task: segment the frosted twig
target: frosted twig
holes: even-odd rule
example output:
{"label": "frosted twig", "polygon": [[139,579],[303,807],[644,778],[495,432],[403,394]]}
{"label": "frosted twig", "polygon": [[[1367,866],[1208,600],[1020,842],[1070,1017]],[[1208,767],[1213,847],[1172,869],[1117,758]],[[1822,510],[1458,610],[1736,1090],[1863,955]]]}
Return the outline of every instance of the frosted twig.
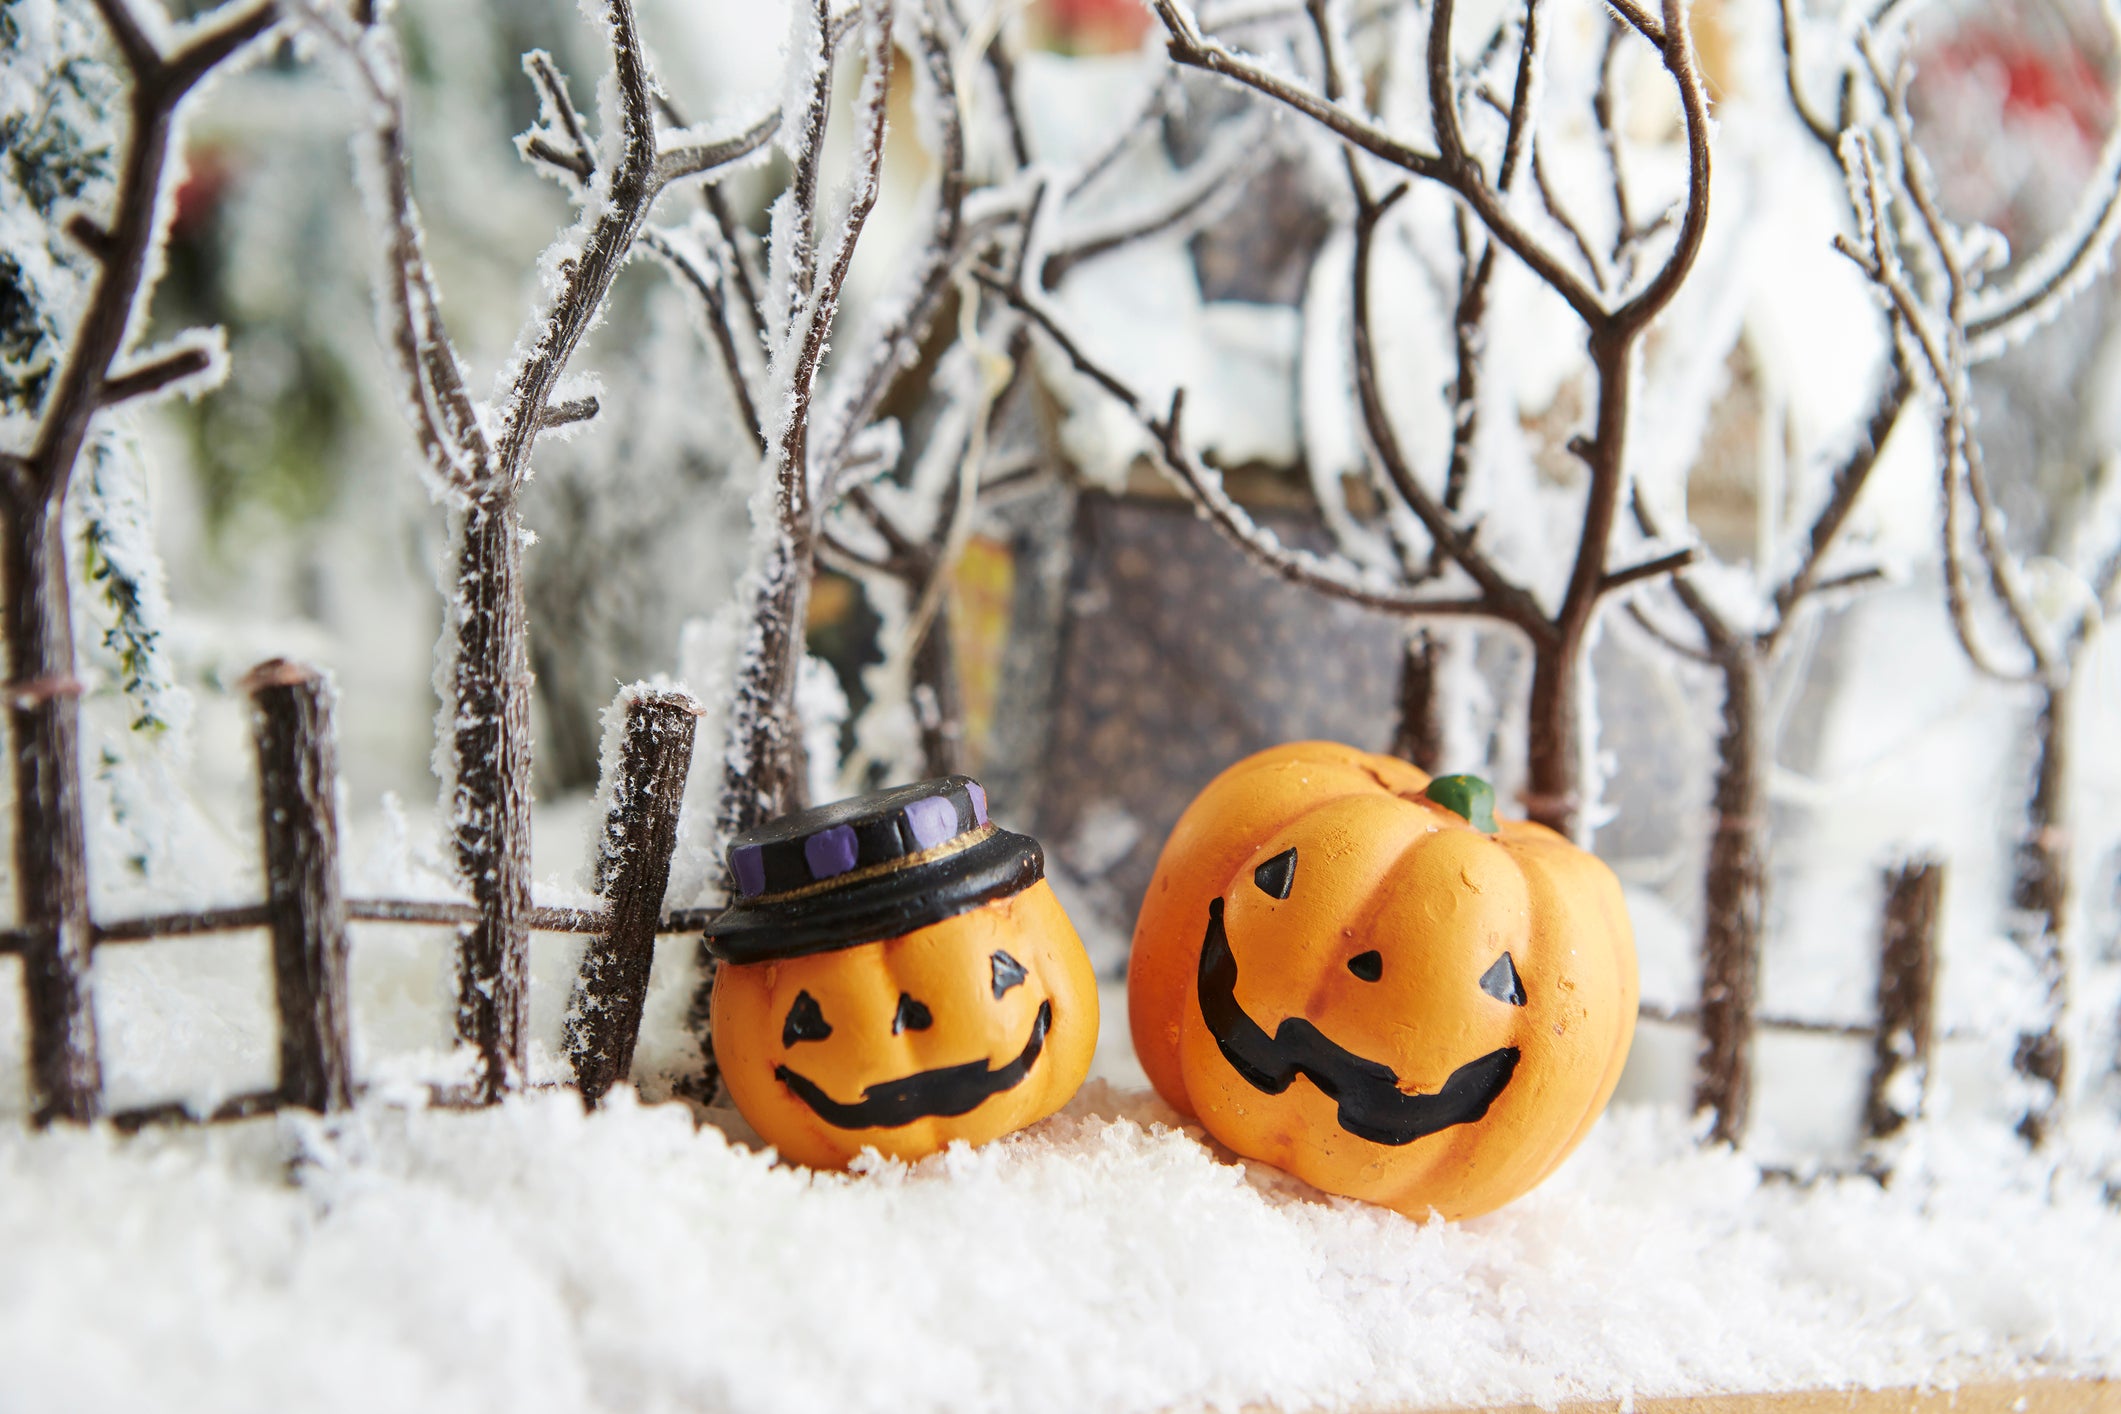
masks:
{"label": "frosted twig", "polygon": [[1596,288],[1603,292],[1611,288],[1613,276],[1588,239],[1584,229],[1567,207],[1550,181],[1542,153],[1535,147],[1531,164],[1535,186],[1545,212],[1569,238]]}
{"label": "frosted twig", "polygon": [[[2015,593],[2015,582],[1997,555],[1986,555],[1990,573],[2021,640],[2035,660],[2027,671],[2007,668],[1984,648],[1973,618],[1973,597],[1960,527],[1960,485],[1968,482],[1968,468],[1979,456],[1966,385],[1966,368],[1956,329],[1928,311],[1893,243],[1889,198],[1871,138],[1857,131],[1844,137],[1841,150],[1868,247],[1837,234],[1834,245],[1886,295],[1904,342],[1917,353],[1946,410],[1938,430],[1943,452],[1943,546],[1945,553],[1945,601],[1951,625],[1970,664],[1999,681],[2026,681],[2039,669],[2037,636]],[[1987,535],[1977,510],[1977,530],[1986,545],[1999,545]]]}
{"label": "frosted twig", "polygon": [[540,420],[540,430],[552,430],[571,426],[594,418],[600,413],[600,401],[592,396],[548,404]]}
{"label": "frosted twig", "polygon": [[953,57],[925,5],[916,23],[918,57],[936,90],[935,114],[939,128],[936,199],[927,238],[895,296],[873,320],[873,331],[864,335],[861,358],[834,390],[826,425],[828,454],[810,469],[811,480],[820,487],[820,505],[830,506],[855,438],[869,424],[903,362],[926,335],[960,262],[971,253],[973,243],[965,239],[964,202],[967,186],[964,142]]}
{"label": "frosted twig", "polygon": [[483,475],[488,454],[484,433],[466,392],[464,366],[439,315],[440,306],[412,193],[399,60],[391,33],[382,27],[364,27],[319,5],[300,12],[310,27],[330,40],[349,60],[371,103],[374,179],[379,182],[387,229],[382,288],[386,308],[385,335],[402,379],[405,409],[424,457],[441,484],[466,493]]}
{"label": "frosted twig", "polygon": [[1404,183],[1379,200],[1364,202],[1357,218],[1352,269],[1352,336],[1356,391],[1368,444],[1384,469],[1391,486],[1420,521],[1438,551],[1453,560],[1480,587],[1482,612],[1513,624],[1537,640],[1552,637],[1553,628],[1544,609],[1526,589],[1510,580],[1478,546],[1472,530],[1460,525],[1452,513],[1420,483],[1407,460],[1381,394],[1376,376],[1370,272],[1376,227],[1406,191]]}
{"label": "frosted twig", "polygon": [[1910,404],[1914,385],[1905,362],[1895,351],[1891,375],[1875,401],[1862,436],[1835,473],[1826,502],[1812,518],[1802,559],[1794,570],[1773,592],[1774,622],[1768,633],[1777,638],[1791,619],[1793,609],[1805,596],[1826,587],[1818,579],[1822,563],[1837,540],[1903,412]]}
{"label": "frosted twig", "polygon": [[[2121,88],[2117,88],[2103,151],[2070,219],[2055,237],[2022,264],[2016,276],[2005,285],[1983,291],[1969,305],[1966,324],[1969,357],[1977,363],[1992,358],[2052,318],[2100,272],[2108,267],[2117,235],[2121,235]],[[2121,47],[2121,5],[2109,0],[2101,6],[2112,43]]]}
{"label": "frosted twig", "polygon": [[210,350],[197,347],[184,347],[106,378],[100,391],[99,407],[108,407],[141,398],[150,397],[174,384],[199,376],[214,368],[216,361]]}
{"label": "frosted twig", "polygon": [[1845,72],[1842,80],[1841,121],[1833,125],[1817,115],[1803,91],[1802,67],[1799,53],[1797,0],[1779,0],[1780,37],[1785,85],[1793,110],[1812,136],[1831,151],[1836,148],[1841,130],[1849,125],[1853,75]]}
{"label": "frosted twig", "polygon": [[1606,0],[1610,8],[1653,45],[1663,48],[1667,42],[1668,29],[1666,25],[1662,25],[1632,0]]}
{"label": "frosted twig", "polygon": [[526,134],[522,142],[525,155],[569,172],[579,186],[585,188],[593,175],[595,163],[594,149],[568,91],[566,81],[547,52],[539,48],[522,55],[522,65],[539,95],[542,115],[558,123],[565,147],[556,147],[537,131]]}
{"label": "frosted twig", "polygon": [[1109,143],[1086,162],[1061,186],[1064,197],[1072,201],[1109,171],[1144,134],[1152,132],[1181,92],[1175,70],[1165,70],[1151,89],[1147,99],[1131,120],[1118,128]]}
{"label": "frosted twig", "polygon": [[1078,233],[1044,257],[1040,279],[1042,288],[1053,291],[1077,265],[1171,231],[1196,229],[1243,193],[1237,174],[1242,167],[1257,160],[1266,134],[1261,126],[1240,123],[1238,133],[1226,137],[1184,171],[1174,190],[1146,209],[1122,213],[1097,229]]}
{"label": "frosted twig", "polygon": [[836,50],[836,37],[831,26],[831,0],[812,0],[812,19],[820,39],[806,107],[797,130],[797,141],[792,153],[794,172],[790,190],[797,225],[792,232],[790,279],[794,295],[789,307],[791,320],[800,317],[800,312],[810,299],[816,279],[816,214],[818,210],[818,184],[825,134],[830,112],[831,86]]}
{"label": "frosted twig", "polygon": [[674,271],[699,300],[709,334],[714,341],[731,388],[741,422],[756,451],[763,453],[767,447],[767,438],[731,327],[728,306],[718,281],[704,271],[664,232],[648,225],[638,236],[640,244]]}
{"label": "frosted twig", "polygon": [[785,524],[799,528],[803,542],[813,536],[821,509],[812,496],[814,483],[807,451],[816,381],[838,310],[838,303],[859,237],[878,196],[884,149],[886,102],[893,50],[890,38],[891,5],[885,0],[868,13],[871,27],[865,54],[866,71],[857,120],[858,144],[849,205],[821,283],[804,293],[813,296],[797,315],[803,321],[797,359],[790,380],[791,411],[780,450],[780,505]]}

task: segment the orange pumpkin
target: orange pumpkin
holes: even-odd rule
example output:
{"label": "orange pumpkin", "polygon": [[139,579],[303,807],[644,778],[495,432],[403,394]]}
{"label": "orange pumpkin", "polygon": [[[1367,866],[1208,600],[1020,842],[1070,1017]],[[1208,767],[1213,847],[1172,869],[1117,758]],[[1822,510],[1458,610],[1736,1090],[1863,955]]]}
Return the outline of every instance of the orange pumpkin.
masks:
{"label": "orange pumpkin", "polygon": [[1469,1217],[1492,1210],[1541,1182],[1583,1138],[1615,1087],[1631,1040],[1639,995],[1632,935],[1617,881],[1600,861],[1539,824],[1492,818],[1492,791],[1472,777],[1432,778],[1404,762],[1332,743],[1302,742],[1263,751],[1227,769],[1187,808],[1163,850],[1136,927],[1129,979],[1130,1020],[1140,1061],[1162,1096],[1237,1153],[1278,1166],[1321,1189],[1390,1206],[1411,1216]]}
{"label": "orange pumpkin", "polygon": [[709,944],[721,958],[709,1004],[713,1044],[726,1088],[746,1120],[787,1158],[816,1167],[843,1167],[865,1148],[913,1161],[960,1139],[976,1145],[1042,1119],[1066,1104],[1088,1073],[1100,1021],[1095,977],[1079,939],[1043,875],[1038,844],[990,825],[978,784],[955,776],[789,816],[733,843],[730,861],[742,897],[709,928]]}

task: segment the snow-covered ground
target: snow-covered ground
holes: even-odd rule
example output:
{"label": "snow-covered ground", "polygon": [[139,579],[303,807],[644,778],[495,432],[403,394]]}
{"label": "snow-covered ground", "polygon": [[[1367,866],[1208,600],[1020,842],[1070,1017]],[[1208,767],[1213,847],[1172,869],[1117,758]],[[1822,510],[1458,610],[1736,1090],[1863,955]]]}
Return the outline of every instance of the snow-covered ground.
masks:
{"label": "snow-covered ground", "polygon": [[541,1093],[486,1112],[417,1111],[379,1100],[333,1122],[304,1115],[144,1135],[0,1128],[0,1408],[15,1410],[794,1411],[1440,1406],[1728,1390],[1957,1383],[2013,1375],[2121,1371],[2121,1217],[2072,1163],[2053,1173],[2019,1158],[2006,1132],[1962,1125],[1916,1136],[1890,1189],[1860,1178],[1788,1184],[1728,1150],[1701,1150],[1673,1108],[1619,1104],[1554,1180],[1504,1211],[1465,1224],[1422,1223],[1317,1192],[1218,1149],[1139,1086],[1114,994],[1106,1012],[1120,1031],[1096,1078],[1061,1116],[993,1145],[841,1177],[788,1168],[754,1147],[734,1114],[639,1102],[626,1090],[591,1118],[571,1093]]}

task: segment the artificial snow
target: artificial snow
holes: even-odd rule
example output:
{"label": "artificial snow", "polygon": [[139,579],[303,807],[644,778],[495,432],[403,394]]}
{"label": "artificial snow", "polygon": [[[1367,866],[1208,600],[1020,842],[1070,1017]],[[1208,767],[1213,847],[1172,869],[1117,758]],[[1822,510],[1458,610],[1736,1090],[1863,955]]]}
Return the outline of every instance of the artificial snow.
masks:
{"label": "artificial snow", "polygon": [[677,1104],[642,1105],[623,1089],[594,1117],[570,1093],[523,1097],[489,1112],[427,1112],[372,1102],[338,1121],[302,1116],[122,1139],[109,1130],[0,1131],[0,1244],[11,1277],[0,1300],[0,1357],[11,1409],[418,1410],[1151,1410],[1167,1408],[1443,1406],[1850,1385],[1949,1384],[2001,1376],[2121,1371],[2121,1220],[2092,1187],[2012,1161],[2005,1136],[1924,1135],[1889,1190],[1861,1177],[1801,1187],[1770,1181],[1728,1149],[1701,1149],[1672,1110],[1620,1106],[1553,1180],[1502,1212],[1462,1224],[1418,1223],[1232,1160],[1146,1092],[1094,1081],[1060,1117],[985,1147],[843,1176],[784,1167]]}

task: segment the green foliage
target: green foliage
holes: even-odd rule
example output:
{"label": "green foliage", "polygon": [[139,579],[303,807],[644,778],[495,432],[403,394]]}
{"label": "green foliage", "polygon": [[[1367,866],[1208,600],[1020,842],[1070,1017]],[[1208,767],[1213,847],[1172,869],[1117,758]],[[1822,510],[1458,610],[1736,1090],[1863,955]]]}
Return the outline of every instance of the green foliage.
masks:
{"label": "green foliage", "polygon": [[100,644],[115,660],[120,689],[133,704],[133,730],[159,736],[169,725],[162,704],[169,687],[165,665],[159,654],[161,631],[155,625],[164,609],[149,577],[155,567],[137,487],[126,483],[138,474],[101,438],[91,448],[87,480],[80,490],[82,573],[96,595],[105,623]]}
{"label": "green foliage", "polygon": [[89,266],[87,256],[60,231],[68,207],[90,200],[111,179],[114,155],[108,120],[117,92],[116,78],[93,52],[88,32],[78,18],[64,11],[43,15],[44,24],[30,24],[28,0],[0,0],[0,414],[36,414],[47,391]]}

